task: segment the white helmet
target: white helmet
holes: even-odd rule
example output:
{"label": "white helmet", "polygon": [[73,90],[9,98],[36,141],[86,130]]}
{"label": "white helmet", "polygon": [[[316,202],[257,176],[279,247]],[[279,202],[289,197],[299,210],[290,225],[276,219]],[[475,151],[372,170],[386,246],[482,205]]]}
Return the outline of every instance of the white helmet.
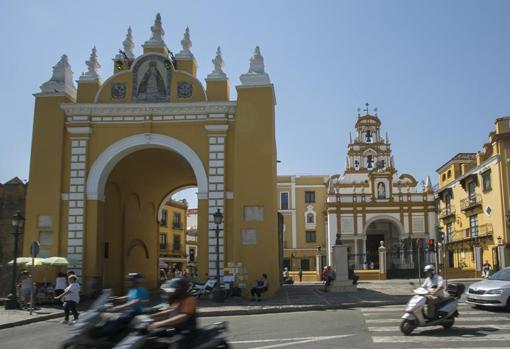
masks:
{"label": "white helmet", "polygon": [[430,264],[424,267],[424,272],[429,272],[433,274],[435,273],[435,269],[434,265]]}

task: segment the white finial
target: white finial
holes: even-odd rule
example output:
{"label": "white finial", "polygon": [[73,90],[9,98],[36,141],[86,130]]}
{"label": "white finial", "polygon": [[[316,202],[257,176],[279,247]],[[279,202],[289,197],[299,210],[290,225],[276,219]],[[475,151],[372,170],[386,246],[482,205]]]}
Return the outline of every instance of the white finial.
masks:
{"label": "white finial", "polygon": [[101,79],[97,70],[101,67],[97,60],[96,47],[94,46],[90,55],[90,58],[86,63],[88,70],[87,72],[82,74],[80,77],[79,81],[100,81]]}
{"label": "white finial", "polygon": [[385,138],[385,143],[388,144],[389,144],[389,139],[388,134],[386,131]]}
{"label": "white finial", "polygon": [[124,53],[126,54],[127,58],[132,59],[136,58],[135,57],[133,51],[135,45],[134,44],[132,35],[132,31],[131,27],[128,27],[128,31],[125,39],[123,42]]}
{"label": "white finial", "polygon": [[53,67],[53,73],[51,79],[40,86],[42,93],[46,93],[50,94],[55,93],[66,93],[74,97],[76,96],[76,89],[73,82],[72,72],[70,64],[69,64],[67,55],[64,54],[61,58],[59,62]]}
{"label": "white finial", "polygon": [[250,61],[250,67],[248,73],[240,76],[240,79],[243,85],[265,85],[270,84],[270,80],[268,75],[269,74],[265,73],[264,60],[263,56],[261,54],[259,46],[256,46],[254,53]]}
{"label": "white finial", "polygon": [[426,192],[431,193],[435,192],[434,191],[430,177],[431,176],[427,176],[425,183],[425,188],[424,188]]}
{"label": "white finial", "polygon": [[394,158],[392,155],[390,159],[390,164],[391,168],[395,169],[393,168],[395,168]]}
{"label": "white finial", "polygon": [[350,131],[349,134],[349,143],[352,144],[352,135]]}
{"label": "white finial", "polygon": [[192,58],[194,57],[190,50],[192,46],[192,42],[190,38],[190,36],[189,27],[186,27],[186,28],[183,39],[181,41],[182,50],[177,54],[176,53],[176,58]]}
{"label": "white finial", "polygon": [[150,39],[144,43],[144,46],[165,46],[164,42],[163,37],[165,33],[162,26],[161,19],[161,15],[158,13],[155,20],[154,24],[151,28],[152,35]]}
{"label": "white finial", "polygon": [[347,156],[346,158],[345,167],[347,170],[350,166],[349,165],[349,157]]}
{"label": "white finial", "polygon": [[223,60],[220,46],[218,46],[216,54],[216,56],[212,61],[214,68],[213,72],[210,73],[207,77],[207,79],[215,79],[222,80],[228,78],[222,69],[224,65],[224,61]]}

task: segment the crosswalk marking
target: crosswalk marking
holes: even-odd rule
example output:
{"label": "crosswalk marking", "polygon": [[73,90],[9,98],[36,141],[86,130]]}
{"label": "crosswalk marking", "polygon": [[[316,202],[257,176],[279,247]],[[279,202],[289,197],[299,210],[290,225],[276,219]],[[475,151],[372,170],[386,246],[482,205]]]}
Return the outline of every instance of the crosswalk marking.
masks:
{"label": "crosswalk marking", "polygon": [[[459,314],[452,329],[444,331],[441,326],[419,327],[410,335],[406,336],[401,333],[398,324],[402,321],[401,317],[404,313],[406,306],[392,306],[365,308],[359,309],[365,321],[367,330],[372,340],[375,349],[429,349],[433,348],[450,349],[495,349],[510,348],[510,315],[504,312],[497,312],[481,309],[476,309],[466,303],[459,303],[458,308]],[[484,343],[489,345],[481,347]]]}
{"label": "crosswalk marking", "polygon": [[[460,317],[455,320],[457,322],[483,322],[488,320],[493,321],[510,321],[510,318],[505,317],[485,316],[483,317]],[[401,321],[400,316],[394,318],[372,319],[366,319],[365,322],[368,323],[398,323]]]}

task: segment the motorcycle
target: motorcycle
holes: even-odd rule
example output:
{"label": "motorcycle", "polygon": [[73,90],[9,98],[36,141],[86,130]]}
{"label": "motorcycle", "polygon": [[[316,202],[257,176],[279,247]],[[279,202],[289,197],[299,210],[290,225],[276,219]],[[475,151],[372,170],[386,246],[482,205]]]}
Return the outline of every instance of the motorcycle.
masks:
{"label": "motorcycle", "polygon": [[102,331],[102,327],[107,320],[119,315],[108,311],[114,306],[110,302],[112,298],[112,291],[108,289],[103,291],[96,301],[92,304],[89,310],[81,316],[71,329],[71,334],[60,346],[61,349],[79,348],[111,348],[120,341],[132,331],[134,327],[139,325],[140,320],[135,317],[131,322],[121,329],[113,334],[106,336]]}
{"label": "motorcycle", "polygon": [[426,296],[430,293],[424,288],[420,287],[414,290],[415,295],[411,298],[406,306],[405,311],[401,318],[400,329],[404,335],[410,335],[415,328],[441,325],[445,329],[451,328],[459,314],[457,307],[460,298],[465,290],[465,286],[462,284],[449,284],[446,289],[449,296],[436,305],[436,316],[433,318],[428,318],[424,311],[427,300]]}
{"label": "motorcycle", "polygon": [[[179,343],[182,338],[183,334],[177,333],[172,329],[167,330],[163,329],[158,329],[154,331],[148,331],[146,328],[153,320],[146,316],[136,316],[140,319],[136,330],[126,337],[113,348],[116,349],[140,349],[144,348],[157,349],[174,349],[179,348]],[[206,328],[196,329],[190,344],[190,348],[199,349],[225,349],[230,347],[228,343],[226,334],[227,330],[227,326],[225,322],[218,322]]]}

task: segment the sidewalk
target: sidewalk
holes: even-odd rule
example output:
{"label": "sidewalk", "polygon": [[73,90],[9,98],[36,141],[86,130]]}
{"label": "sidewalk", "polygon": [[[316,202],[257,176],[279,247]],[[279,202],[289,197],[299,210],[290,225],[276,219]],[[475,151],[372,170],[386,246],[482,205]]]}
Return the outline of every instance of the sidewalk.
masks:
{"label": "sidewalk", "polygon": [[[298,283],[294,285],[284,285],[272,298],[263,299],[260,303],[241,298],[227,298],[224,303],[217,303],[205,298],[199,299],[199,317],[242,315],[307,311],[381,306],[386,305],[402,305],[407,302],[415,286],[409,285],[411,281],[418,285],[418,279],[414,280],[400,280],[360,281],[357,292],[339,293],[322,292],[323,287],[321,283]],[[28,311],[16,310],[6,310],[0,306],[0,329],[56,318],[63,317],[63,310],[55,307],[43,307],[30,316]],[[471,283],[480,279],[468,279],[466,280],[449,280],[449,282],[458,282]],[[85,302],[79,306],[83,309],[87,309],[90,303]],[[157,304],[161,301],[153,296],[151,304]]]}

